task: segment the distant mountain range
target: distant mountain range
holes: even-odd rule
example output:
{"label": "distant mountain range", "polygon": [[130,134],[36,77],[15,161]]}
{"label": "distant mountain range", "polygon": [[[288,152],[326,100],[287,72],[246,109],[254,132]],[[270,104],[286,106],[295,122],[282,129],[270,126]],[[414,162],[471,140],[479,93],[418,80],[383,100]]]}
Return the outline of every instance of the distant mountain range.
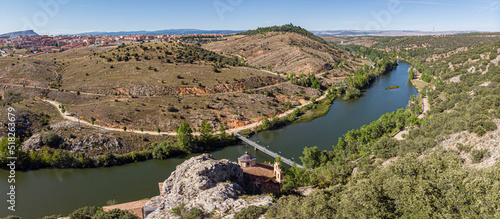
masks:
{"label": "distant mountain range", "polygon": [[437,32],[431,31],[425,31],[403,30],[383,30],[385,31],[378,30],[371,31],[359,30],[325,30],[323,31],[310,31],[314,34],[320,36],[359,36],[363,35],[378,36],[410,36],[433,35],[448,35],[464,33],[478,32],[480,31],[435,31]]}
{"label": "distant mountain range", "polygon": [[[359,36],[363,35],[378,36],[409,36],[432,35],[447,35],[465,33],[478,32],[482,31],[441,31],[437,32],[429,31],[403,30],[388,30],[380,31],[376,30],[372,31],[356,30],[323,30],[319,31],[309,31],[318,36]],[[142,35],[175,35],[198,34],[228,34],[239,33],[246,30],[211,30],[189,29],[165,29],[167,30],[147,31],[143,30],[137,31],[129,31],[107,32],[89,32],[74,34],[64,34],[67,35],[127,35],[135,34]],[[25,31],[20,31],[2,34],[0,36],[8,36],[13,37],[29,35],[39,35],[32,30],[27,30]]]}
{"label": "distant mountain range", "polygon": [[[464,33],[479,32],[477,31],[440,31],[436,32],[430,31],[402,30],[387,30],[381,31],[377,30],[373,31],[355,30],[324,30],[320,31],[309,31],[318,36],[357,36],[361,35],[382,36],[409,36],[432,35],[447,35]],[[246,30],[211,30],[189,29],[167,29],[169,30],[145,31],[131,31],[109,32],[90,32],[75,34],[76,35],[84,35],[88,34],[93,35],[128,35],[132,34],[147,35],[174,35],[197,34],[227,34],[240,33]]]}
{"label": "distant mountain range", "polygon": [[144,35],[176,35],[197,34],[230,34],[242,32],[244,31],[240,30],[211,30],[189,29],[166,29],[168,30],[147,31],[143,30],[139,31],[130,31],[108,32],[90,32],[75,34],[73,35],[89,35],[87,34],[94,35],[129,35],[133,34]]}
{"label": "distant mountain range", "polygon": [[15,37],[29,35],[38,35],[37,33],[32,30],[27,30],[23,31],[11,32],[9,33],[1,34],[0,37],[7,36],[11,37]]}

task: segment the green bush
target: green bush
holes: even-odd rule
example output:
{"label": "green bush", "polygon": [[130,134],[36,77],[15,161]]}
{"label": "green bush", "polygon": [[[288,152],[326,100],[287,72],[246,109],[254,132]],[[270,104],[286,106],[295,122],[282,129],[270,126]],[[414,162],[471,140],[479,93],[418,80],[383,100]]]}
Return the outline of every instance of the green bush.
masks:
{"label": "green bush", "polygon": [[205,216],[203,212],[203,211],[198,208],[195,207],[189,210],[185,207],[185,204],[181,204],[180,206],[172,208],[172,213],[178,216],[182,219],[191,219],[204,218]]}
{"label": "green bush", "polygon": [[85,206],[74,211],[69,215],[70,219],[91,219],[99,210],[99,208],[94,206]]}
{"label": "green bush", "polygon": [[471,151],[471,147],[467,145],[464,145],[460,143],[457,143],[456,146],[459,151],[462,151],[468,153]]}
{"label": "green bush", "polygon": [[490,155],[488,150],[487,149],[483,149],[479,150],[475,149],[470,153],[471,157],[473,163],[479,163],[485,158],[489,157]]}
{"label": "green bush", "polygon": [[234,219],[256,219],[258,218],[267,211],[267,209],[263,207],[257,206],[250,206],[247,208],[243,209],[239,212],[238,212],[234,215]]}
{"label": "green bush", "polygon": [[45,145],[49,146],[53,148],[58,148],[58,146],[63,139],[60,137],[55,133],[50,133],[42,137],[42,143]]}
{"label": "green bush", "polygon": [[138,219],[139,217],[127,211],[118,209],[112,209],[112,210],[105,212],[99,212],[92,217],[92,219]]}
{"label": "green bush", "polygon": [[387,159],[392,157],[396,155],[397,154],[397,150],[399,143],[399,141],[394,138],[390,137],[383,137],[372,146],[372,150],[375,155],[376,156],[383,159]]}
{"label": "green bush", "polygon": [[166,142],[163,142],[159,144],[153,144],[152,149],[152,155],[154,159],[164,159],[168,158],[170,153],[172,149],[172,145],[170,143]]}
{"label": "green bush", "polygon": [[[21,217],[17,216],[10,215],[4,218],[1,219],[23,219]],[[14,64],[13,62],[12,64]]]}

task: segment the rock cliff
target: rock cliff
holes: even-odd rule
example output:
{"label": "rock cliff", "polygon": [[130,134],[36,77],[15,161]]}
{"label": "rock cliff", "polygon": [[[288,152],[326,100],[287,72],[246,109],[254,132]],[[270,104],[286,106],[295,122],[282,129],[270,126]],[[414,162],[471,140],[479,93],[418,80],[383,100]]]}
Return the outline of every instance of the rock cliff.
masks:
{"label": "rock cliff", "polygon": [[183,205],[186,212],[194,208],[198,208],[206,214],[217,217],[231,217],[236,212],[251,205],[269,205],[272,201],[271,196],[246,196],[246,194],[252,194],[253,183],[249,175],[243,172],[240,166],[226,159],[220,160],[215,160],[208,154],[204,154],[189,159],[177,166],[176,170],[172,173],[168,179],[164,181],[162,191],[162,196],[158,196],[151,199],[146,205],[156,205],[159,207],[146,218],[179,218],[179,214],[173,213],[171,209]]}

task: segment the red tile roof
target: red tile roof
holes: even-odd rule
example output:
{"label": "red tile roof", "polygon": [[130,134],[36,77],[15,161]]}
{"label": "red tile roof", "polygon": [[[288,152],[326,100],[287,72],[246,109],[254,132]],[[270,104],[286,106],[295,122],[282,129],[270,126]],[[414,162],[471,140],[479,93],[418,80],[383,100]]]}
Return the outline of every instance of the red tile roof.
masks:
{"label": "red tile roof", "polygon": [[274,172],[274,168],[272,164],[257,163],[257,164],[251,167],[242,168],[244,172],[250,174],[253,179],[256,180],[254,179],[266,180],[270,178],[274,178],[275,177]]}

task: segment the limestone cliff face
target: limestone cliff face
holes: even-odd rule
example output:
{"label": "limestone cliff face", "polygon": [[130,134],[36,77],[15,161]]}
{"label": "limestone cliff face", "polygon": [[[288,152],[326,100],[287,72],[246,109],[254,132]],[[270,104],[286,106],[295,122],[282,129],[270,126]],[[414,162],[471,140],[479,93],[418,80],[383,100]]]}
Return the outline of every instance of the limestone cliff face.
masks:
{"label": "limestone cliff face", "polygon": [[252,194],[253,183],[250,177],[242,171],[240,166],[226,159],[220,160],[215,160],[208,154],[204,154],[199,156],[191,158],[180,164],[167,180],[165,180],[162,190],[162,197],[158,196],[153,198],[145,205],[159,205],[158,209],[146,217],[149,218],[175,218],[179,217],[170,211],[174,208],[184,204],[186,209],[191,209],[196,207],[206,213],[213,212],[212,216],[231,216],[231,214],[251,205],[268,205],[272,202],[272,198],[268,196],[253,197],[250,199],[239,198],[239,196],[247,194]]}

